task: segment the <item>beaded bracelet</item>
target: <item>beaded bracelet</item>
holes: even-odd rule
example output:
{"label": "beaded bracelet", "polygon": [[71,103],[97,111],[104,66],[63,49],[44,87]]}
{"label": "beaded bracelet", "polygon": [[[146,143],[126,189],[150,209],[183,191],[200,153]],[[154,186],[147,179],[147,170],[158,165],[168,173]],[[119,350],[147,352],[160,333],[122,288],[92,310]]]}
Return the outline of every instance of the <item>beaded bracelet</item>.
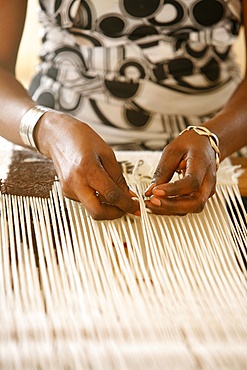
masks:
{"label": "beaded bracelet", "polygon": [[181,135],[186,131],[192,130],[196,132],[196,133],[200,135],[207,136],[209,140],[211,147],[214,149],[216,157],[216,171],[218,170],[220,162],[220,158],[219,141],[218,137],[204,126],[189,126],[181,132],[180,133],[179,135]]}
{"label": "beaded bracelet", "polygon": [[20,135],[24,144],[30,148],[34,150],[38,151],[33,135],[35,127],[41,117],[47,112],[52,110],[53,109],[49,108],[43,106],[37,105],[28,110],[24,115],[21,120],[19,129]]}

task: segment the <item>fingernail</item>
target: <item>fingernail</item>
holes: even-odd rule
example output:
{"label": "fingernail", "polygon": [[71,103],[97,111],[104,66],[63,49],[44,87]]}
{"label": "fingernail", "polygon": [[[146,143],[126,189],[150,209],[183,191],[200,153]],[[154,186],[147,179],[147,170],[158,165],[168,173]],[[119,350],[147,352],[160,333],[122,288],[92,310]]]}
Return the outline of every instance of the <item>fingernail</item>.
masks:
{"label": "fingernail", "polygon": [[158,196],[162,196],[161,197],[166,195],[166,192],[162,189],[154,189],[153,191],[153,195],[154,194]]}
{"label": "fingernail", "polygon": [[151,197],[150,199],[151,203],[157,206],[161,206],[161,200],[155,197]]}

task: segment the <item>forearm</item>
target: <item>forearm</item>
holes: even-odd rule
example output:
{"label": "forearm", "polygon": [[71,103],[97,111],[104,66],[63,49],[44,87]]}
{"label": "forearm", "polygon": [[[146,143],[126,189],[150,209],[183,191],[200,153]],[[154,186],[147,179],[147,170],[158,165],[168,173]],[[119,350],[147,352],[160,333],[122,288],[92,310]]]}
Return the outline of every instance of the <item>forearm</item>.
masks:
{"label": "forearm", "polygon": [[239,86],[231,98],[222,110],[212,119],[208,121],[205,125],[207,128],[218,136],[220,142],[220,146],[221,158],[222,160],[232,154],[236,151],[247,145],[247,79],[246,77]]}
{"label": "forearm", "polygon": [[23,145],[19,132],[19,127],[22,116],[28,111],[28,109],[35,105],[25,88],[16,80],[14,75],[10,72],[0,67],[0,87],[1,85],[0,94],[1,109],[0,116],[0,136],[1,136],[14,143],[19,145]]}

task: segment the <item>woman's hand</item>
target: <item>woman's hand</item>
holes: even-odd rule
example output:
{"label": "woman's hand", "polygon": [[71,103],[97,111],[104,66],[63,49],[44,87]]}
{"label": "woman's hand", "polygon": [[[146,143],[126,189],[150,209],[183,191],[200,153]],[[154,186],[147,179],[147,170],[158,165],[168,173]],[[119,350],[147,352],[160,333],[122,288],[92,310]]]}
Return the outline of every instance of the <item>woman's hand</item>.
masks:
{"label": "woman's hand", "polygon": [[[151,198],[146,201],[146,205],[154,214],[167,215],[184,215],[188,213],[198,213],[202,211],[208,198],[214,194],[216,185],[216,168],[215,153],[210,144],[209,139],[205,136],[201,136],[193,131],[187,131],[165,147],[154,175],[154,179],[150,186],[144,194]],[[169,182],[176,171],[181,173],[183,176],[182,178],[173,182]]]}
{"label": "woman's hand", "polygon": [[119,218],[126,213],[138,213],[138,202],[131,199],[134,195],[129,189],[122,174],[120,167],[111,148],[86,124],[79,121],[66,114],[51,111],[47,113],[42,117],[35,130],[35,139],[39,150],[53,161],[59,179],[65,196],[71,199],[81,202],[94,219],[98,220]]}

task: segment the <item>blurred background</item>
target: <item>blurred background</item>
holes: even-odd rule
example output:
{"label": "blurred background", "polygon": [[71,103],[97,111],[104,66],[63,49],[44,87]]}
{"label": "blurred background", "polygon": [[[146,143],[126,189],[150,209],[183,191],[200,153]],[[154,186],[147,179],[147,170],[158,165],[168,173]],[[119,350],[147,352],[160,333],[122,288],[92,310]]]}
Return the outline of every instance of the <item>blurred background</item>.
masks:
{"label": "blurred background", "polygon": [[26,22],[23,36],[19,51],[16,71],[18,79],[27,87],[34,71],[35,66],[38,60],[38,55],[40,43],[40,29],[38,19],[38,11],[39,7],[38,4],[38,0],[29,0],[28,3],[28,8]]}
{"label": "blurred background", "polygon": [[[40,42],[40,29],[38,21],[38,0],[30,0],[29,2],[27,14],[26,23],[18,57],[17,70],[16,69],[18,79],[27,87],[34,71],[35,66],[38,60],[38,54]],[[243,72],[245,63],[245,50],[244,45],[243,32],[241,32],[238,42],[236,46],[236,50],[239,61]]]}

